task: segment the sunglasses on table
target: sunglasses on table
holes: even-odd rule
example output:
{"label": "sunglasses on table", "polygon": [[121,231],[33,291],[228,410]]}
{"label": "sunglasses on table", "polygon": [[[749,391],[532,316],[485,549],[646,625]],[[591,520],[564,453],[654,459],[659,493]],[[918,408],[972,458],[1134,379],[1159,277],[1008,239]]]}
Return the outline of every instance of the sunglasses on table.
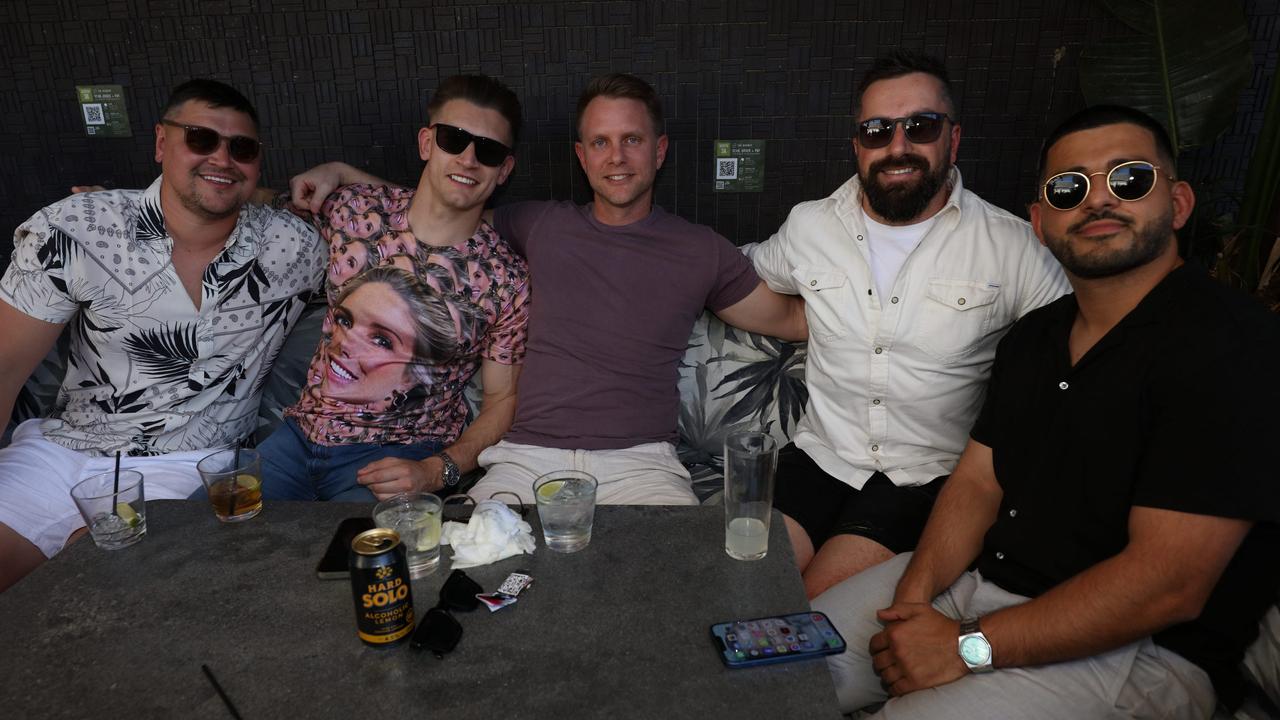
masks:
{"label": "sunglasses on table", "polygon": [[1156,183],[1159,167],[1144,161],[1127,161],[1119,164],[1109,170],[1090,173],[1071,171],[1060,173],[1049,178],[1042,187],[1042,197],[1049,206],[1061,211],[1073,210],[1084,202],[1091,190],[1091,177],[1099,175],[1106,175],[1106,186],[1110,193],[1119,200],[1128,202],[1141,200],[1150,194]]}
{"label": "sunglasses on table", "polygon": [[909,116],[896,118],[871,118],[859,123],[857,127],[858,142],[861,146],[868,149],[876,149],[886,147],[891,143],[896,127],[902,125],[906,139],[914,144],[926,144],[934,142],[940,137],[945,121],[954,121],[948,114],[934,112],[920,112]]}
{"label": "sunglasses on table", "polygon": [[433,130],[436,145],[449,154],[460,155],[474,142],[476,160],[487,167],[499,167],[506,158],[512,154],[512,149],[499,141],[486,137],[475,135],[463,129],[441,123],[435,123],[428,127]]}
{"label": "sunglasses on table", "polygon": [[462,626],[451,614],[450,610],[467,611],[475,610],[481,603],[476,595],[483,592],[483,588],[461,570],[454,569],[442,586],[438,604],[426,612],[414,632],[410,644],[414,649],[432,651],[439,659],[455,648],[462,635]]}
{"label": "sunglasses on table", "polygon": [[227,141],[229,156],[237,162],[248,163],[255,161],[260,155],[262,144],[259,140],[245,136],[225,136],[210,128],[180,123],[166,119],[160,119],[162,124],[185,129],[185,143],[188,149],[197,155],[209,155],[215,153],[223,141]]}

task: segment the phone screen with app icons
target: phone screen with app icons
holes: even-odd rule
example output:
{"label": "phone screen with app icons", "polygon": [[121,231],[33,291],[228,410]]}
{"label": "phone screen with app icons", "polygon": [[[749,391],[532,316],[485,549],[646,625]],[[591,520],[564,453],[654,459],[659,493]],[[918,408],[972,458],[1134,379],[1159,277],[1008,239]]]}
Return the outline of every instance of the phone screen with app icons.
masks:
{"label": "phone screen with app icons", "polygon": [[844,640],[824,613],[814,611],[779,616],[720,623],[711,626],[711,633],[725,664],[730,667],[745,667],[783,662],[840,653],[844,652],[846,645]]}

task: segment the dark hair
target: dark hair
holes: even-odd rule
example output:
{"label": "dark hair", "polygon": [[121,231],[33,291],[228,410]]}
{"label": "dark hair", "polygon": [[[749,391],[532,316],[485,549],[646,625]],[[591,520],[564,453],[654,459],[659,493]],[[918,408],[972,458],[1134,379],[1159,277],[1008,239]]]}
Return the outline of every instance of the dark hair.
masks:
{"label": "dark hair", "polygon": [[953,98],[953,88],[946,68],[942,61],[933,56],[910,50],[899,49],[878,57],[864,75],[859,85],[855,115],[861,106],[861,99],[870,85],[878,81],[896,78],[915,73],[921,73],[932,76],[940,82],[947,114],[957,121],[957,108]]}
{"label": "dark hair", "polygon": [[442,80],[427,106],[428,117],[433,118],[447,102],[457,99],[467,101],[480,107],[497,111],[505,118],[509,125],[513,148],[518,140],[522,122],[522,106],[516,94],[507,86],[495,78],[483,75],[456,75]]}
{"label": "dark hair", "polygon": [[1046,138],[1042,146],[1037,167],[1037,178],[1043,178],[1046,167],[1048,153],[1052,146],[1066,135],[1076,132],[1114,124],[1131,124],[1145,129],[1151,133],[1155,142],[1160,164],[1169,178],[1175,176],[1177,155],[1167,131],[1159,122],[1144,112],[1128,106],[1103,104],[1088,107],[1075,113],[1059,124]]}
{"label": "dark hair", "polygon": [[242,94],[234,88],[216,80],[196,78],[178,85],[172,92],[160,116],[167,118],[181,105],[192,100],[202,101],[212,107],[228,107],[249,116],[256,128],[259,123],[258,115],[251,102]]}
{"label": "dark hair", "polygon": [[655,135],[662,135],[664,131],[663,109],[655,89],[646,81],[634,75],[622,73],[611,73],[593,78],[582,92],[579,98],[576,110],[577,121],[576,128],[581,138],[581,119],[588,104],[597,97],[638,100],[645,105],[654,127]]}

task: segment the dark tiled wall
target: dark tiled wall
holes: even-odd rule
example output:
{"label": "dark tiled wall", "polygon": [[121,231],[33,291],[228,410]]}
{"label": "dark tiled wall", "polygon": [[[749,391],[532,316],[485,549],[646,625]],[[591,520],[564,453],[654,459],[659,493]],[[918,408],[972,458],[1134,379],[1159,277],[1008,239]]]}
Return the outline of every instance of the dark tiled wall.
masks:
{"label": "dark tiled wall", "polygon": [[[1095,2],[1051,0],[779,0],[556,2],[492,2],[460,0],[7,0],[0,4],[0,232],[7,236],[19,222],[78,182],[140,188],[155,177],[150,129],[170,87],[193,75],[211,76],[234,84],[257,102],[269,144],[263,181],[279,188],[291,173],[328,159],[343,159],[400,182],[415,182],[420,169],[413,143],[427,97],[440,78],[463,71],[493,74],[510,84],[524,101],[527,124],[515,175],[498,199],[590,197],[572,154],[570,114],[577,94],[591,75],[612,70],[636,72],[655,83],[666,105],[672,148],[658,184],[658,202],[685,217],[711,225],[738,243],[767,238],[794,203],[828,194],[852,173],[850,106],[856,79],[877,54],[900,45],[943,55],[954,76],[964,124],[960,165],[969,188],[1018,213],[1031,194],[1038,139],[1055,121],[1081,105],[1076,61],[1083,42],[1125,31]],[[1184,174],[1241,177],[1253,144],[1280,45],[1280,2],[1263,0],[1247,3],[1258,66],[1229,135],[1185,160]],[[712,192],[712,140],[768,138],[766,192],[736,195]],[[85,138],[73,86],[109,83],[126,86],[133,139]]]}

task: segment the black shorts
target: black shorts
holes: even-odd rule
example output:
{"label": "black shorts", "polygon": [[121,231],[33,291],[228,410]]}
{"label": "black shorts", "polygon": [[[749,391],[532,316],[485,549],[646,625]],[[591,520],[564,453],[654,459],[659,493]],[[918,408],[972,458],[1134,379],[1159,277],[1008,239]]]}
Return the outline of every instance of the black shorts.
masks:
{"label": "black shorts", "polygon": [[790,444],[779,452],[775,486],[774,507],[800,524],[809,536],[816,551],[831,537],[842,534],[860,535],[878,543],[896,554],[914,550],[939,492],[948,476],[942,476],[922,486],[898,487],[882,472],[874,473],[860,491],[826,473],[802,450]]}

